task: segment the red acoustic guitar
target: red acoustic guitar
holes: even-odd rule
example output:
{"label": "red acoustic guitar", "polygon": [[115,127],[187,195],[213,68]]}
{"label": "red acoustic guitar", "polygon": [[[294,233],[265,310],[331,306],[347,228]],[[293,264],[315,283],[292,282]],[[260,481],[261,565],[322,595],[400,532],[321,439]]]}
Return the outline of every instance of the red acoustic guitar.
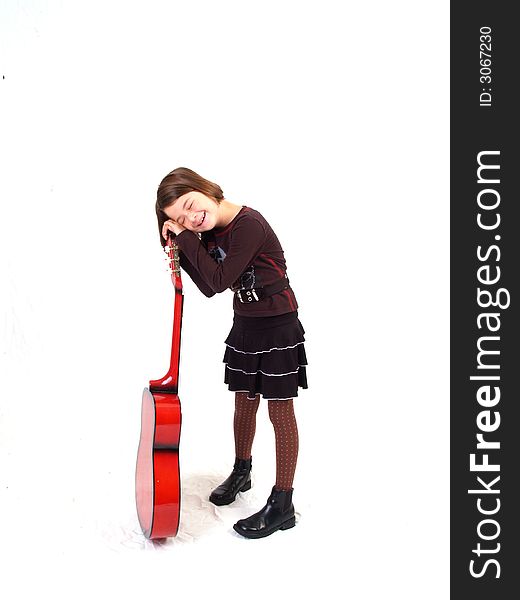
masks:
{"label": "red acoustic guitar", "polygon": [[149,388],[144,388],[142,397],[141,430],[137,459],[135,478],[135,491],[137,510],[140,526],[146,538],[151,539],[172,537],[177,534],[179,524],[180,506],[180,495],[179,445],[181,426],[181,407],[178,395],[178,383],[180,352],[180,343],[183,303],[183,293],[178,250],[169,232],[168,243],[164,249],[166,253],[172,280],[175,290],[173,331],[170,366],[168,373],[161,379],[149,381]]}

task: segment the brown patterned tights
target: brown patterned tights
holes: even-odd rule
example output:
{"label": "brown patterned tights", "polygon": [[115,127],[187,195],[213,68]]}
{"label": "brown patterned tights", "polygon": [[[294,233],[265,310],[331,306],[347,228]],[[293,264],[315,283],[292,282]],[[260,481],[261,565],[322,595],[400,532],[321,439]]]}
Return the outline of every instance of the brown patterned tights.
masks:
{"label": "brown patterned tights", "polygon": [[[292,489],[297,460],[299,443],[297,423],[294,412],[293,399],[288,400],[268,400],[269,416],[275,430],[276,456],[276,489],[281,490],[288,490]],[[261,397],[257,394],[254,400],[247,398],[248,392],[235,392],[234,430],[236,458],[249,459],[251,455],[252,446],[256,428],[256,415]]]}
{"label": "brown patterned tights", "polygon": [[261,397],[257,394],[254,400],[248,399],[248,392],[235,392],[234,434],[236,458],[247,459],[251,458],[251,453],[253,441],[256,429],[256,415]]}

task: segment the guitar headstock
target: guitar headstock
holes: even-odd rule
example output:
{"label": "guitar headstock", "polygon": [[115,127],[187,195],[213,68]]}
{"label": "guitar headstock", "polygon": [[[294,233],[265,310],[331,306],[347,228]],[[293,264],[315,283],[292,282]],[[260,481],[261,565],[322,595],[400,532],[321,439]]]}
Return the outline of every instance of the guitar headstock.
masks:
{"label": "guitar headstock", "polygon": [[171,276],[172,282],[176,289],[182,290],[182,285],[180,263],[179,249],[178,246],[173,239],[170,233],[168,235],[167,245],[164,246],[164,250],[166,254],[165,259],[168,264],[167,270]]}

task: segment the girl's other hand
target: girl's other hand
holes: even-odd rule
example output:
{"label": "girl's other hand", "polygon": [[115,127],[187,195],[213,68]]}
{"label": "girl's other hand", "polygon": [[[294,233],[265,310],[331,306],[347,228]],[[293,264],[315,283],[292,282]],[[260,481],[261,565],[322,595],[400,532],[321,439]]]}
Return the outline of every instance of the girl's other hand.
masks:
{"label": "girl's other hand", "polygon": [[162,234],[165,240],[167,240],[168,230],[172,231],[175,235],[177,235],[186,229],[171,219],[168,220],[163,223]]}

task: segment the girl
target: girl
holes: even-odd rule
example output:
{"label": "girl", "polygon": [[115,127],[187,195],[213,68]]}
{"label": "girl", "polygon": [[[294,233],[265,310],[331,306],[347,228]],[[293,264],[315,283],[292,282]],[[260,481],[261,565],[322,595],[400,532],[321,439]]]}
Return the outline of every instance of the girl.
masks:
{"label": "girl", "polygon": [[268,410],[275,432],[276,454],[276,480],[266,504],[260,511],[234,525],[235,531],[248,538],[259,538],[296,525],[292,496],[299,441],[293,403],[299,387],[307,388],[304,330],[298,318],[296,298],[289,284],[283,250],[271,227],[259,212],[247,206],[235,204],[224,198],[221,188],[189,169],[180,167],[167,174],[158,186],[156,212],[162,245],[171,231],[180,250],[180,264],[204,295],[210,297],[229,288],[233,291],[234,320],[232,328],[225,342],[225,382],[235,394],[234,428],[235,444],[235,462],[231,475],[211,493],[209,500],[216,505],[227,505],[234,501],[239,491],[244,492],[251,488],[252,447],[256,426],[256,416],[261,394],[268,402]]}

